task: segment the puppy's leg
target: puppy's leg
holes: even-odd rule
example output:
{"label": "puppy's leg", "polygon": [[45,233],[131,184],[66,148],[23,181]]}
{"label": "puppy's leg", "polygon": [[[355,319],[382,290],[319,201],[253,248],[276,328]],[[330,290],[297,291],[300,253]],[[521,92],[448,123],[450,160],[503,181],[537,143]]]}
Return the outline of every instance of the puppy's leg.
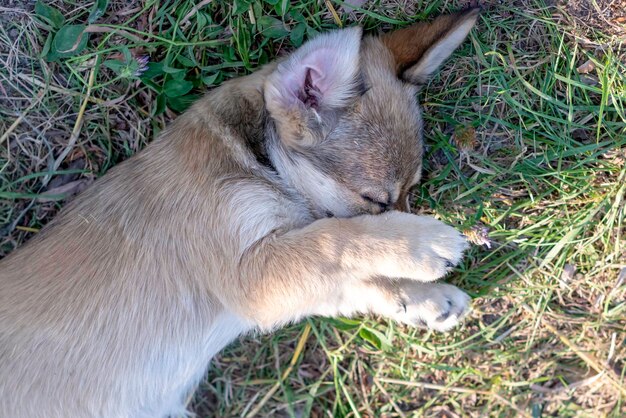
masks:
{"label": "puppy's leg", "polygon": [[336,298],[336,303],[327,303],[320,306],[320,314],[327,316],[352,316],[356,314],[371,312],[409,325],[428,328],[439,331],[446,331],[457,325],[470,310],[470,298],[465,292],[454,286],[442,283],[421,283],[404,279],[377,278],[354,285]]}
{"label": "puppy's leg", "polygon": [[[366,215],[348,219],[321,219],[301,229],[271,234],[258,242],[241,255],[235,280],[222,288],[220,298],[226,307],[262,328],[270,328],[308,315],[321,314],[335,315],[341,312],[340,305],[345,295],[368,289],[365,285],[374,277],[397,277],[428,282],[444,276],[452,266],[460,261],[467,242],[458,231],[432,218],[396,212],[391,212],[378,216]],[[404,292],[405,300],[418,311],[435,299],[443,301],[438,293],[450,293],[445,286],[434,285],[429,292],[430,287],[414,287]],[[354,311],[373,310],[391,316],[392,310],[377,311],[373,305],[379,298],[374,295]],[[431,307],[432,316],[444,308]],[[389,290],[380,287],[379,294],[383,294]],[[432,317],[423,320],[433,322]]]}

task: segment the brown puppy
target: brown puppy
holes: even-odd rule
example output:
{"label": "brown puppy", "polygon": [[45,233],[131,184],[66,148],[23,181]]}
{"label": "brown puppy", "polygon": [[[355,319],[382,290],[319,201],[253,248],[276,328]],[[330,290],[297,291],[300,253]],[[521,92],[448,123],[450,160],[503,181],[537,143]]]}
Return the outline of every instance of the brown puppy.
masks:
{"label": "brown puppy", "polygon": [[237,336],[253,329],[269,330],[310,315],[351,315],[370,311],[410,324],[446,330],[458,323],[469,307],[469,297],[455,286],[433,283],[460,261],[467,243],[458,231],[432,218],[405,213],[408,190],[420,180],[422,149],[422,121],[415,97],[419,87],[461,43],[475,23],[479,11],[473,9],[378,37],[363,36],[359,27],[319,35],[282,61],[269,65],[250,76],[227,82],[194,105],[142,152],[112,170],[72,203],[35,238],[0,263],[0,417],[161,417],[185,412],[185,399],[203,375],[211,357]]}

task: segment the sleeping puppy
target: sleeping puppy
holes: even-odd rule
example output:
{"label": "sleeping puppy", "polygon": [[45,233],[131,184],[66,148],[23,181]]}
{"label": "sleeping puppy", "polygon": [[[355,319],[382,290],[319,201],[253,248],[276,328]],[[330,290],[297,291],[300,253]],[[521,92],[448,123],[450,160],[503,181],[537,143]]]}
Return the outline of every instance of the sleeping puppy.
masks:
{"label": "sleeping puppy", "polygon": [[379,36],[364,36],[358,27],[321,34],[281,61],[269,64],[251,75],[227,82],[198,101],[143,151],[111,170],[64,209],[43,231],[0,263],[0,417],[161,417],[185,413],[185,401],[204,374],[212,356],[239,335],[254,330],[270,330],[311,315],[348,316],[371,312],[408,324],[444,331],[456,325],[469,308],[469,296],[454,286],[435,282],[460,261],[467,242],[457,230],[432,218],[408,213],[408,190],[420,181],[422,153],[422,120],[416,98],[417,91],[462,41],[476,22],[478,9],[471,9]]}

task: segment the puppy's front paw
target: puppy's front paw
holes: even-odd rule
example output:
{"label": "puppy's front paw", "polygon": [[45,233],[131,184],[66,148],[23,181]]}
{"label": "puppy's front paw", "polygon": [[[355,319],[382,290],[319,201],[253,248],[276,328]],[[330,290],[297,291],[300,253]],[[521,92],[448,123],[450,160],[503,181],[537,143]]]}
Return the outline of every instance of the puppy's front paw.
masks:
{"label": "puppy's front paw", "polygon": [[422,281],[434,281],[446,275],[455,266],[459,264],[468,245],[464,236],[454,228],[434,219],[428,219],[416,232],[415,243],[413,255],[417,267],[414,273],[410,277]]}
{"label": "puppy's front paw", "polygon": [[464,251],[469,246],[464,236],[454,228],[430,217],[392,211],[381,215],[364,217],[360,219],[371,231],[367,250],[361,252],[365,255],[358,265],[372,266],[369,276],[376,276],[405,278],[423,282],[434,281],[444,276],[461,261]]}
{"label": "puppy's front paw", "polygon": [[465,292],[454,286],[446,284],[423,284],[404,281],[399,290],[400,305],[397,315],[394,315],[394,319],[410,325],[424,327],[442,332],[447,331],[459,324],[469,311],[471,299]]}

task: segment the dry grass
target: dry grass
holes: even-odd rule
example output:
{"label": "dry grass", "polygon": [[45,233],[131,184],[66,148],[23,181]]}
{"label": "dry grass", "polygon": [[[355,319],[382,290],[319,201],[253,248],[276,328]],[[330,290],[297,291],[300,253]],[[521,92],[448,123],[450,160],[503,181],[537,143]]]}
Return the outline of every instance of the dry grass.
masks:
{"label": "dry grass", "polygon": [[[465,230],[487,228],[492,247],[474,246],[463,266],[450,278],[475,296],[473,313],[463,327],[445,336],[419,331],[375,318],[352,322],[316,318],[269,335],[244,337],[216,358],[192,405],[200,416],[333,416],[360,417],[450,416],[624,416],[626,412],[626,247],[624,237],[626,174],[626,68],[621,2],[579,1],[545,3],[540,0],[492,1],[481,2],[487,9],[469,40],[422,95],[427,126],[427,178],[415,192],[415,212],[430,213]],[[253,2],[237,11],[224,1],[205,2],[198,12],[189,1],[111,1],[85,51],[53,63],[39,57],[49,33],[29,2],[0,0],[0,256],[9,252],[33,235],[76,193],[116,163],[143,148],[201,89],[249,71],[299,44],[298,31],[304,27],[304,39],[317,31],[357,22],[374,31],[460,7],[468,2],[387,0],[366,2],[352,12],[340,2]],[[148,54],[152,63],[166,62],[169,70],[150,73],[150,77],[120,74],[99,63],[123,58],[126,47],[134,60]],[[73,23],[84,23],[93,3],[51,2]],[[167,97],[162,90],[177,70],[195,87],[183,97]],[[363,330],[376,330],[392,344],[390,349],[376,348]],[[269,15],[285,23],[287,29],[267,26]]]}

